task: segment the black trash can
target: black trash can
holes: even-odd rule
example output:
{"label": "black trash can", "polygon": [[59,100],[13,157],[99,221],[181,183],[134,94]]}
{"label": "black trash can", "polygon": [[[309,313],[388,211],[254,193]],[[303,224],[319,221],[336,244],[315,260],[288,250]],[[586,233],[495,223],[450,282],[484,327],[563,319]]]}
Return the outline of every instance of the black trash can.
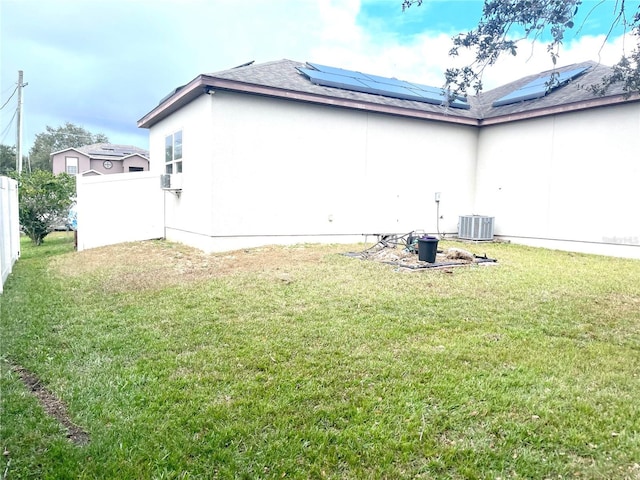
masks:
{"label": "black trash can", "polygon": [[438,240],[436,237],[425,236],[418,239],[418,259],[421,261],[425,261],[429,263],[434,263],[436,259]]}

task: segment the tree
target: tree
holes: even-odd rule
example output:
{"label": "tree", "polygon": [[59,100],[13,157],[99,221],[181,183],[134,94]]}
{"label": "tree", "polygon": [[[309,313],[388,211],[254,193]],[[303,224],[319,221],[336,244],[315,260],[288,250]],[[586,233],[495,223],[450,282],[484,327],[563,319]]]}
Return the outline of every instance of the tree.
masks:
{"label": "tree", "polygon": [[2,144],[0,147],[0,175],[6,175],[10,172],[16,170],[16,154],[15,147]]}
{"label": "tree", "polygon": [[[477,27],[470,31],[453,37],[453,46],[449,54],[456,57],[462,47],[476,51],[473,64],[460,68],[450,68],[445,72],[446,86],[457,92],[464,92],[473,87],[476,92],[482,90],[482,73],[486,67],[494,64],[503,53],[517,55],[517,41],[525,39],[538,40],[546,31],[550,32],[552,39],[547,48],[553,64],[556,64],[560,48],[567,32],[577,27],[579,33],[580,25],[576,25],[575,20],[583,5],[583,0],[484,0],[483,13]],[[626,0],[617,0],[607,4],[613,7],[613,15],[608,36],[616,26],[622,26],[637,39],[636,48],[629,54],[623,51],[621,59],[613,68],[613,74],[603,77],[601,84],[593,87],[594,93],[603,95],[611,84],[620,82],[627,94],[640,92],[640,5],[630,12],[627,8],[630,2]],[[414,5],[420,6],[424,0],[403,0],[402,5],[403,11]],[[587,12],[587,18],[595,8],[602,7],[606,2],[600,1]]]}
{"label": "tree", "polygon": [[[0,146],[0,175],[11,176],[12,172],[16,171],[16,150],[15,146],[10,146],[2,144]],[[26,163],[27,157],[23,155],[23,167]]]}
{"label": "tree", "polygon": [[30,161],[33,170],[39,169],[51,171],[52,167],[50,160],[51,153],[62,150],[66,148],[79,147],[96,143],[108,143],[108,138],[102,133],[94,134],[83,128],[67,121],[64,125],[54,128],[46,125],[46,131],[41,133],[37,134],[32,148],[29,153]]}
{"label": "tree", "polygon": [[65,173],[54,176],[52,172],[41,170],[36,170],[32,172],[24,172],[19,176],[14,172],[14,176],[18,181],[19,222],[23,230],[36,245],[40,245],[45,237],[52,231],[56,225],[64,225],[67,221],[69,211],[75,200],[75,178]]}

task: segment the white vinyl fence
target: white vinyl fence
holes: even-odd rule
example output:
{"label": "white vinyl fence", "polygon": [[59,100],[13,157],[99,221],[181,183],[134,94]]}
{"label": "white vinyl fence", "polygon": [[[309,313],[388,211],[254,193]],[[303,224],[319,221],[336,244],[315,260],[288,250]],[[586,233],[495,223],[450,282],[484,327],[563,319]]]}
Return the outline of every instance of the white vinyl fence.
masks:
{"label": "white vinyl fence", "polygon": [[18,189],[16,181],[7,177],[0,176],[0,272],[1,276],[0,283],[0,293],[2,293],[4,283],[11,272],[13,265],[20,255],[19,209],[18,208]]}
{"label": "white vinyl fence", "polygon": [[160,177],[158,173],[144,172],[135,172],[96,176],[77,176],[77,251],[114,244],[160,238],[164,238],[164,193],[160,187]]}

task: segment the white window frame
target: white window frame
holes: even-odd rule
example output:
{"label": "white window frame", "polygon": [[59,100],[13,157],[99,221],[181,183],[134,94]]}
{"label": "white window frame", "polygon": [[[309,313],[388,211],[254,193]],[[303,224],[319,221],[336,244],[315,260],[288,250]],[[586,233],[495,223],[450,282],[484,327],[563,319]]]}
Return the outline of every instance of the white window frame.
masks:
{"label": "white window frame", "polygon": [[183,170],[183,130],[179,130],[165,137],[165,174],[181,174]]}
{"label": "white window frame", "polygon": [[77,175],[78,173],[79,159],[78,157],[65,157],[65,172],[69,174],[70,175]]}

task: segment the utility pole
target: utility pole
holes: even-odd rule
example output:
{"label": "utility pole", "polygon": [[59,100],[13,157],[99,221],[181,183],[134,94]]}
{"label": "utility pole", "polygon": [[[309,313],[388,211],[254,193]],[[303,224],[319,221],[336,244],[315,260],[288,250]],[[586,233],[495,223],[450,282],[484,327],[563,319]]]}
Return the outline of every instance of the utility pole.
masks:
{"label": "utility pole", "polygon": [[23,83],[23,71],[19,69],[18,76],[18,82],[17,86],[18,94],[17,121],[17,128],[16,151],[16,169],[19,175],[22,170],[22,106],[23,108],[22,90],[25,85],[27,85]]}

